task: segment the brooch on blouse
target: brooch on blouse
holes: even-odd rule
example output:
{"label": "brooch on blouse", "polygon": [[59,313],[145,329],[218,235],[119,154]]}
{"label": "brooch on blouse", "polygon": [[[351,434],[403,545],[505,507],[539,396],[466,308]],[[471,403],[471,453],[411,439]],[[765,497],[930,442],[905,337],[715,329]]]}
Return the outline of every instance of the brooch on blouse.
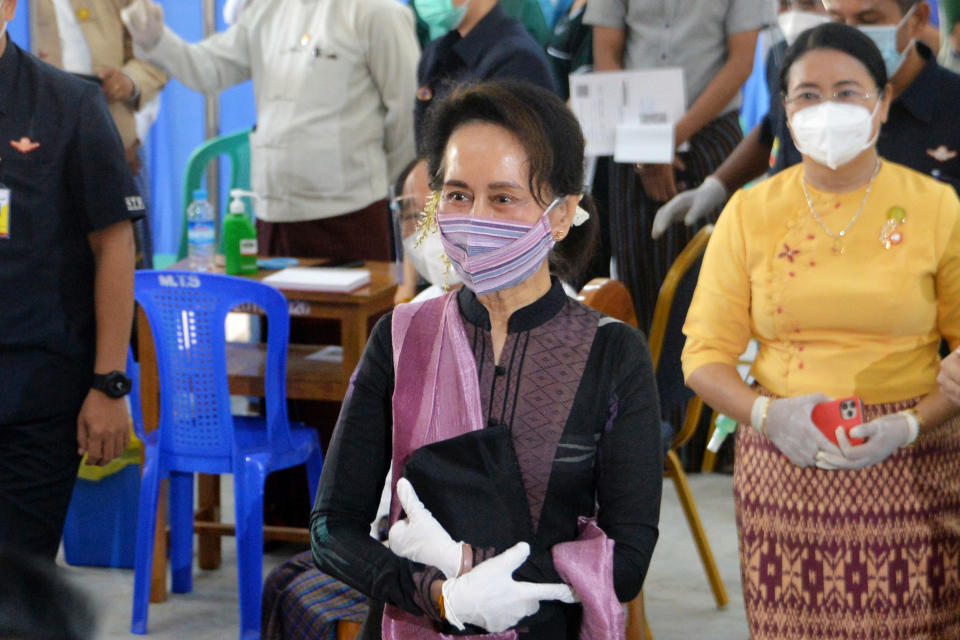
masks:
{"label": "brooch on blouse", "polygon": [[888,250],[893,246],[898,245],[903,241],[904,237],[903,232],[899,226],[907,222],[906,211],[900,206],[892,206],[887,213],[887,219],[882,226],[880,236],[881,244]]}

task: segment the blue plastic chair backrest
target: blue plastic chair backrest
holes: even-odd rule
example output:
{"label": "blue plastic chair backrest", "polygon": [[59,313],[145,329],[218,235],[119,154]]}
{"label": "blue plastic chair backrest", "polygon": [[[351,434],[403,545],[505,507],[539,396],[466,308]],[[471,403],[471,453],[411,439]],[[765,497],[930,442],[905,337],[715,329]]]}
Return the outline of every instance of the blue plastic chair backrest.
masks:
{"label": "blue plastic chair backrest", "polygon": [[227,313],[242,303],[256,305],[266,314],[268,327],[265,378],[266,424],[271,447],[290,448],[290,437],[286,406],[286,365],[289,334],[289,317],[287,304],[280,291],[259,282],[238,277],[182,271],[140,271],[135,274],[135,297],[148,318],[156,350],[160,397],[160,450],[173,455],[229,459],[235,454],[226,365],[225,321]]}
{"label": "blue plastic chair backrest", "polygon": [[[205,141],[194,150],[187,161],[182,184],[181,215],[182,219],[180,240],[177,259],[181,260],[187,256],[187,207],[192,201],[194,191],[202,186],[207,167],[211,161],[222,155],[228,156],[230,160],[230,188],[250,189],[250,177],[251,155],[249,143],[250,128]],[[248,206],[248,211],[254,210]]]}

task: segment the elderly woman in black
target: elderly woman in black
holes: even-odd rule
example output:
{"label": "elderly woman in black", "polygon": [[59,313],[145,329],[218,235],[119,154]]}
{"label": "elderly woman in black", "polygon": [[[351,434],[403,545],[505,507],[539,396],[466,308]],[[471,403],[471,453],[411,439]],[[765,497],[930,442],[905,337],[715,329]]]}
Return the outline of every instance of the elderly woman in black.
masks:
{"label": "elderly woman in black", "polygon": [[[579,209],[584,141],[576,120],[557,97],[524,82],[495,81],[460,91],[440,103],[431,116],[427,147],[435,191],[420,233],[439,233],[452,267],[466,286],[432,301],[398,307],[376,325],[343,408],[324,471],[312,521],[313,552],[320,568],[386,604],[384,638],[438,637],[438,633],[494,634],[499,638],[577,638],[581,628],[599,638],[622,635],[620,602],[631,600],[640,589],[656,541],[662,470],[658,404],[650,358],[642,334],[567,297],[547,267],[550,251],[557,242],[593,243],[595,222]],[[368,538],[369,522],[377,506],[381,481],[392,460],[394,489],[389,549]]]}

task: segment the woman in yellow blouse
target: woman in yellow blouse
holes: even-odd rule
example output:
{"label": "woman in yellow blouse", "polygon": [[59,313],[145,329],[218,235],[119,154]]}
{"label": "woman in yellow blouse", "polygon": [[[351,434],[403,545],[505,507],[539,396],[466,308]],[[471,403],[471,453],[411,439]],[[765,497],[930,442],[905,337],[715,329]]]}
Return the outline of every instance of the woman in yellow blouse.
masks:
{"label": "woman in yellow blouse", "polygon": [[[960,202],[952,188],[879,157],[874,145],[891,100],[883,58],[867,36],[841,24],[825,24],[802,34],[786,54],[780,82],[792,135],[803,156],[803,163],[735,196],[722,213],[708,247],[685,327],[684,371],[688,384],[710,405],[748,427],[738,429],[734,484],[744,596],[753,640],[788,638],[960,638],[960,422],[957,408],[937,389],[938,346],[942,337],[955,349],[960,343]],[[816,403],[855,396],[863,400],[863,424],[849,432],[865,442],[853,446],[840,428],[834,445],[813,423],[811,413]],[[748,388],[734,368],[751,337],[760,343],[752,373],[758,384]]]}

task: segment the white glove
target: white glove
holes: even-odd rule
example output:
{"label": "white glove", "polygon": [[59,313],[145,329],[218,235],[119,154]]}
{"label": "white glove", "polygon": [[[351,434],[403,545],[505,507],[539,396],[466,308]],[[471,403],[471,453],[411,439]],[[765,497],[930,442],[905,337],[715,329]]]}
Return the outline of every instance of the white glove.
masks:
{"label": "white glove", "polygon": [[446,580],[442,586],[445,616],[448,621],[462,631],[466,624],[472,624],[491,632],[501,632],[513,627],[522,619],[537,612],[542,600],[558,600],[568,603],[578,602],[569,585],[561,583],[535,583],[514,581],[512,573],[526,560],[530,553],[529,544],[521,542],[500,554],[481,563],[460,577]]}
{"label": "white glove", "polygon": [[866,438],[865,442],[859,445],[851,445],[843,427],[837,427],[837,437],[842,454],[833,454],[822,451],[816,455],[818,467],[831,470],[840,469],[846,470],[862,468],[883,461],[899,448],[909,445],[916,439],[919,431],[919,425],[915,416],[902,412],[882,416],[866,423],[853,427],[850,431],[850,437]]}
{"label": "white glove", "polygon": [[404,558],[436,567],[442,571],[447,578],[454,578],[459,574],[464,546],[462,542],[455,542],[418,498],[412,484],[405,478],[401,478],[397,485],[397,494],[402,508],[406,515],[406,519],[397,521],[389,530],[388,539],[388,547],[396,554]]}
{"label": "white glove", "polygon": [[683,217],[685,225],[691,226],[725,203],[729,196],[727,189],[720,180],[710,175],[697,188],[680,193],[664,205],[657,212],[652,227],[651,235],[655,239],[664,233],[669,226]]}
{"label": "white glove", "polygon": [[[842,455],[840,449],[829,440],[812,421],[811,413],[815,405],[831,400],[825,394],[818,393],[771,400],[760,397],[754,402],[754,409],[751,413],[751,421],[756,429],[763,432],[784,455],[797,466],[803,467],[815,465],[818,452],[828,452],[834,455]],[[769,402],[765,419],[754,418],[755,411],[765,402]]]}
{"label": "white glove", "polygon": [[241,13],[247,5],[247,0],[226,0],[223,6],[222,13],[224,21],[228,26],[232,25],[237,22]]}
{"label": "white glove", "polygon": [[152,0],[134,0],[133,2],[121,10],[121,18],[136,43],[145,51],[149,51],[156,47],[163,35],[164,21],[164,15],[163,8]]}

